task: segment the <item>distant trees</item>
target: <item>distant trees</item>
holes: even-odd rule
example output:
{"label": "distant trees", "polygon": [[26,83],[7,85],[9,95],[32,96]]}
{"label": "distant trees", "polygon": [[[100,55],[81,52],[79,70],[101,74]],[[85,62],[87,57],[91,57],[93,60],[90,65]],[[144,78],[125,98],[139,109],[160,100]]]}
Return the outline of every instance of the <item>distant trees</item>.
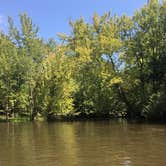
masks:
{"label": "distant trees", "polygon": [[70,35],[57,34],[62,41],[60,45],[52,39],[46,42],[38,36],[38,28],[26,14],[20,14],[21,29],[15,27],[13,20],[9,16],[9,34],[0,33],[0,109],[5,115],[7,120],[10,117],[28,117],[32,120],[39,117],[47,119],[57,115],[72,116],[79,115],[116,116],[124,116],[130,118],[145,118],[162,120],[166,120],[166,101],[165,103],[166,82],[166,3],[159,4],[157,1],[152,0],[146,5],[131,18],[126,16],[117,17],[107,13],[102,16],[94,14],[92,23],[86,23],[83,18],[79,19],[75,22],[70,21],[72,31]]}

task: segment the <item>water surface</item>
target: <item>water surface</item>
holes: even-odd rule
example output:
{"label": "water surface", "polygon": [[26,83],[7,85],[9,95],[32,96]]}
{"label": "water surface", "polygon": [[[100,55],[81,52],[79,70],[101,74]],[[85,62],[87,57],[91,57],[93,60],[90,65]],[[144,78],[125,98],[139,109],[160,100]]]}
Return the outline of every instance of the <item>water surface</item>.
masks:
{"label": "water surface", "polygon": [[125,122],[99,121],[101,122],[63,122],[49,123],[45,122],[25,123],[0,123],[0,166],[121,166],[166,166],[166,125],[138,124],[129,124]]}

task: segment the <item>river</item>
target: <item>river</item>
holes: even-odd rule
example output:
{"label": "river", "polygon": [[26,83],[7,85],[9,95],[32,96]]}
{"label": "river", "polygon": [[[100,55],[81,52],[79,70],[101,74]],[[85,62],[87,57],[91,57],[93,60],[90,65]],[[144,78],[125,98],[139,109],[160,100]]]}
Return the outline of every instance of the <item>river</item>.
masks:
{"label": "river", "polygon": [[45,122],[23,123],[0,123],[0,166],[122,166],[166,166],[166,125],[142,124],[130,124],[125,121],[118,122],[112,121],[87,121],[85,122],[61,122],[49,123]]}

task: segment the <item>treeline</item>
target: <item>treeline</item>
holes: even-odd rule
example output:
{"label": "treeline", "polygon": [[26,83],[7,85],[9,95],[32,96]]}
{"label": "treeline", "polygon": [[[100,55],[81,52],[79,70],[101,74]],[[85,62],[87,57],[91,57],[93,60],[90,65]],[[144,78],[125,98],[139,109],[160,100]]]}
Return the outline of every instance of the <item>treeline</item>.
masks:
{"label": "treeline", "polygon": [[110,15],[112,13],[107,13],[102,16],[94,14],[92,23],[86,23],[82,17],[74,22],[70,21],[71,31],[71,35],[58,34],[61,41],[60,44],[52,38],[47,41],[38,36],[38,28],[26,14],[20,14],[20,28],[16,27],[11,17],[8,18],[9,26],[8,34],[1,32],[0,35],[0,114],[7,118],[13,117],[28,117],[32,120],[39,117],[46,119],[59,115],[70,116],[93,116],[138,118],[166,120],[166,3],[164,2],[159,4],[157,0],[151,0],[148,5],[145,5],[140,11],[136,11],[133,17],[123,16],[119,17]]}

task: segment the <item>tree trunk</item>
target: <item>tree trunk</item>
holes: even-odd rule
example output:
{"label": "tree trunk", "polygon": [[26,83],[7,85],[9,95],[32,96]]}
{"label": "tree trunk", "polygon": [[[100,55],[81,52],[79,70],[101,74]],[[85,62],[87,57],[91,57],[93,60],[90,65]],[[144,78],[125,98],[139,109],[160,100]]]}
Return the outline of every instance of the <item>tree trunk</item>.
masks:
{"label": "tree trunk", "polygon": [[[118,92],[117,92],[121,101],[124,102],[127,108],[127,116],[128,118],[132,118],[134,114],[134,110],[131,104],[128,100],[124,91],[120,84],[116,84],[116,89],[117,87]],[[112,58],[110,58],[113,69],[116,74],[117,72],[115,66],[115,64]]]}

